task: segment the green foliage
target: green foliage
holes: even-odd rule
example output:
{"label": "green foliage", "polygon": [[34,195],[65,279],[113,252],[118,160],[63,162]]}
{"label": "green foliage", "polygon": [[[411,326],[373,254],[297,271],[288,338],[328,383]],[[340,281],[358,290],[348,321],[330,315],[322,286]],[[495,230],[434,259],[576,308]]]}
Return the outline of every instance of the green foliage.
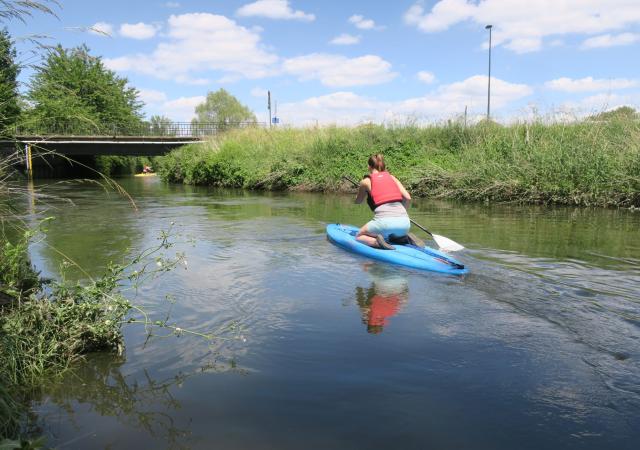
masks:
{"label": "green foliage", "polygon": [[[108,286],[103,283],[96,283],[86,287],[76,286],[54,286],[53,296],[33,301],[24,302],[20,307],[11,308],[0,317],[0,340],[4,351],[0,359],[2,363],[2,379],[14,385],[25,383],[29,385],[37,384],[44,376],[62,372],[85,353],[96,351],[118,351],[122,346],[122,336],[120,332],[121,321],[131,307],[128,301],[115,292],[115,286]],[[114,277],[114,273],[107,273],[105,280]]]}
{"label": "green foliage", "polygon": [[16,51],[12,40],[7,30],[0,30],[0,135],[11,135],[11,128],[15,123],[18,117],[20,110],[18,103],[18,96],[17,79],[20,69],[16,62]]}
{"label": "green foliage", "polygon": [[172,128],[172,120],[168,117],[157,115],[153,115],[150,119],[149,124],[150,134],[154,136],[169,136],[177,134]]}
{"label": "green foliage", "polygon": [[640,206],[640,200],[640,121],[619,119],[614,121],[548,125],[539,123],[502,126],[489,122],[466,128],[459,124],[421,128],[412,126],[390,127],[367,125],[354,128],[274,129],[252,129],[231,131],[212,140],[206,145],[188,145],[161,158],[157,170],[163,178],[173,182],[259,189],[299,189],[321,191],[351,189],[341,176],[361,177],[367,170],[366,162],[370,154],[380,152],[384,154],[390,170],[403,181],[414,195],[480,201],[509,201],[610,206]]}
{"label": "green foliage", "polygon": [[145,165],[152,167],[154,166],[153,160],[156,158],[143,157],[121,156],[106,156],[102,155],[95,157],[95,168],[98,172],[107,177],[127,175],[136,173],[140,173]]}
{"label": "green foliage", "polygon": [[31,81],[26,97],[31,107],[25,111],[22,127],[24,131],[81,134],[94,134],[101,131],[108,132],[115,127],[123,128],[140,126],[142,102],[137,99],[138,93],[136,89],[127,86],[127,81],[106,68],[99,57],[91,56],[86,45],[66,50],[60,45],[50,51],[43,65],[36,72]]}
{"label": "green foliage", "polygon": [[[130,303],[121,293],[125,286],[137,287],[141,283],[173,268],[184,260],[184,256],[179,254],[172,258],[165,258],[162,253],[173,245],[167,232],[162,234],[157,245],[142,252],[126,264],[110,264],[103,276],[86,284],[67,282],[64,277],[64,269],[69,263],[62,266],[61,281],[49,281],[45,289],[30,265],[27,254],[28,241],[34,236],[30,231],[16,244],[11,245],[0,238],[0,260],[2,264],[2,282],[15,287],[8,293],[14,296],[13,301],[0,306],[0,414],[0,442],[4,438],[16,438],[20,433],[19,426],[23,412],[21,408],[20,394],[36,387],[43,382],[62,376],[72,365],[87,353],[100,351],[123,352],[122,323],[141,323],[147,328],[155,326],[165,328],[176,334],[188,332],[167,323],[168,319],[152,322],[144,312]],[[126,318],[133,309],[143,315],[141,320],[132,315]],[[14,288],[23,285],[31,285],[28,296],[25,289]],[[4,274],[4,269],[9,269],[9,274]]]}
{"label": "green foliage", "polygon": [[0,305],[2,305],[2,300],[14,299],[19,301],[27,298],[39,290],[41,285],[38,275],[33,268],[27,256],[28,243],[33,233],[29,231],[24,233],[22,237],[17,243],[13,244],[5,238],[0,238]]}
{"label": "green foliage", "polygon": [[225,130],[241,122],[255,122],[256,118],[252,111],[247,107],[243,105],[232,95],[224,89],[219,89],[217,92],[208,92],[205,102],[196,106],[196,111],[197,118],[193,119],[192,123],[196,124],[201,123],[214,122],[219,124],[219,130]]}

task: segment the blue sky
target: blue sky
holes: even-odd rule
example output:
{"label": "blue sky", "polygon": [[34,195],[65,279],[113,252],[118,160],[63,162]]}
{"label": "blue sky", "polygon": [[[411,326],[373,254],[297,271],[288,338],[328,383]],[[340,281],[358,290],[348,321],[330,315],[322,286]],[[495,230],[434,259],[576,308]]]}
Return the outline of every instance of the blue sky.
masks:
{"label": "blue sky", "polygon": [[333,123],[354,124],[365,122],[432,122],[457,117],[467,106],[470,117],[480,117],[486,110],[488,22],[493,24],[492,71],[492,115],[503,122],[538,115],[563,119],[624,105],[640,107],[640,0],[398,0],[394,2],[363,1],[237,0],[122,1],[98,2],[62,0],[58,19],[38,13],[24,25],[15,21],[8,25],[25,59],[28,43],[20,39],[32,34],[50,36],[49,43],[70,47],[84,43],[110,67],[140,90],[147,114],[163,114],[175,120],[189,120],[197,103],[209,92],[224,87],[252,109],[262,121],[266,116],[266,91],[271,89],[282,123],[300,125]]}

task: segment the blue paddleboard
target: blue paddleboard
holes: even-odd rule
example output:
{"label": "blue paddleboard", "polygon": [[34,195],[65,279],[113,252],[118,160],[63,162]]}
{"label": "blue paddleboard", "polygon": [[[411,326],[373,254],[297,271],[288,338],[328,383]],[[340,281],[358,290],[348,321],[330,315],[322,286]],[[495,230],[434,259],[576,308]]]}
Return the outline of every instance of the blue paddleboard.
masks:
{"label": "blue paddleboard", "polygon": [[352,226],[339,224],[328,224],[326,230],[328,238],[335,244],[349,251],[374,259],[419,270],[424,270],[457,275],[462,275],[469,272],[464,265],[447,254],[429,247],[419,247],[412,245],[399,245],[393,244],[396,250],[385,250],[374,248],[359,242],[355,238],[358,228]]}

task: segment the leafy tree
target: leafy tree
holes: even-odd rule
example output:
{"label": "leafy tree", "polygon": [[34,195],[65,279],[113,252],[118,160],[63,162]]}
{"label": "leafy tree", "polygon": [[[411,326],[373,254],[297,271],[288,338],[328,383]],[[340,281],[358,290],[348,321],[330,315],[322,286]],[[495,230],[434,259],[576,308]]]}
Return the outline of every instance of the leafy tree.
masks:
{"label": "leafy tree", "polygon": [[243,105],[232,95],[224,89],[219,89],[217,92],[208,92],[205,102],[197,106],[195,110],[198,117],[192,120],[192,124],[198,124],[214,122],[218,124],[218,128],[222,130],[235,126],[241,122],[255,122],[256,118],[252,111],[247,107]]}
{"label": "leafy tree", "polygon": [[90,56],[88,47],[83,45],[72,49],[65,49],[59,45],[48,54],[43,66],[39,67],[33,77],[26,97],[31,106],[25,115],[27,126],[40,130],[64,133],[82,133],[109,132],[115,128],[125,129],[137,126],[141,123],[141,109],[143,104],[138,99],[138,91],[134,88],[127,86],[128,79],[119,77],[112,71],[106,68],[99,57]]}
{"label": "leafy tree", "polygon": [[0,30],[0,134],[4,134],[8,132],[8,128],[15,124],[20,111],[18,100],[17,77],[20,71],[19,67],[15,61],[16,57],[16,51],[12,40],[7,30]]}
{"label": "leafy tree", "polygon": [[176,134],[176,130],[174,130],[172,124],[174,123],[166,116],[155,115],[150,118],[149,125],[151,135],[171,136]]}

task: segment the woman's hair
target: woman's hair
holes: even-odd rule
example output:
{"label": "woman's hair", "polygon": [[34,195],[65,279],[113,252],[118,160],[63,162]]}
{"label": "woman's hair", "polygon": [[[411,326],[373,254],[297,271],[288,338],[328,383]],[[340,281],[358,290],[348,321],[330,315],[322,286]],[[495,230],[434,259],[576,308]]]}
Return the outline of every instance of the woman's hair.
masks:
{"label": "woman's hair", "polygon": [[369,157],[368,162],[369,167],[370,167],[377,170],[381,172],[386,170],[386,168],[383,155],[381,154],[374,154]]}

